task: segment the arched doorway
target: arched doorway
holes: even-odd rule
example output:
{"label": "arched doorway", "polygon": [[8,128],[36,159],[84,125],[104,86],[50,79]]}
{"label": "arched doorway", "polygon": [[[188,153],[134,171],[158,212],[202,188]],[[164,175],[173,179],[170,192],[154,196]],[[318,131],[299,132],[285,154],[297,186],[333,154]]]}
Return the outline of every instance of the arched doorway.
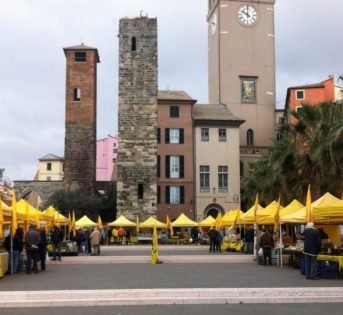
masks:
{"label": "arched doorway", "polygon": [[213,203],[207,206],[204,211],[204,216],[207,217],[210,215],[214,218],[216,218],[219,214],[220,212],[223,216],[224,212],[224,210],[219,204]]}

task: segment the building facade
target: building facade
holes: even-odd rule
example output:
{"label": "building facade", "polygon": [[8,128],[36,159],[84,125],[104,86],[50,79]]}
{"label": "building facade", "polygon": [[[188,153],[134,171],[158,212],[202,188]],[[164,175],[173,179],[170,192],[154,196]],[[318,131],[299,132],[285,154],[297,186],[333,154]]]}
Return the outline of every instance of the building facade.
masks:
{"label": "building facade", "polygon": [[38,172],[36,180],[43,181],[62,181],[64,177],[63,164],[64,166],[64,160],[63,158],[50,153],[38,159],[39,163]]}
{"label": "building facade", "polygon": [[274,0],[209,0],[208,21],[208,38],[209,52],[208,56],[209,72],[208,76],[209,84],[209,104],[226,104],[232,114],[245,120],[240,127],[240,155],[242,171],[246,177],[249,172],[249,162],[256,160],[271,146],[275,128],[275,54],[274,31]]}
{"label": "building facade", "polygon": [[167,213],[171,220],[175,219],[182,213],[193,219],[195,218],[194,180],[193,175],[194,170],[193,163],[194,159],[193,136],[192,108],[196,100],[193,99],[183,91],[171,91],[159,91],[158,96],[158,128],[157,171],[158,180],[157,193],[157,218],[165,222]]}
{"label": "building facade", "polygon": [[297,112],[301,112],[303,104],[314,105],[318,105],[323,102],[342,102],[343,98],[343,88],[335,85],[335,81],[333,76],[329,76],[329,78],[321,82],[312,84],[302,85],[290,87],[287,90],[285,105],[285,119],[287,122],[294,123],[295,119],[290,113],[294,111]]}
{"label": "building facade", "polygon": [[64,186],[66,190],[77,189],[81,187],[87,191],[94,192],[94,185],[96,178],[96,116],[97,110],[96,106],[97,92],[97,65],[100,61],[97,49],[81,44],[82,45],[64,48],[64,52],[66,57],[66,100],[65,123],[65,146],[64,179]]}
{"label": "building facade", "polygon": [[134,219],[138,216],[142,219],[156,214],[157,206],[157,91],[157,18],[142,17],[132,19],[124,18],[120,20],[119,27],[119,98],[118,121],[118,137],[119,143],[117,161],[117,214],[124,214],[127,218]]}
{"label": "building facade", "polygon": [[97,153],[96,158],[96,181],[111,181],[115,180],[114,167],[116,164],[118,144],[118,138],[110,135],[103,139],[97,140],[96,145],[97,149],[96,150]]}
{"label": "building facade", "polygon": [[239,126],[245,121],[232,115],[225,105],[221,104],[205,104],[207,105],[198,104],[193,107],[195,150],[195,178],[196,187],[195,191],[196,209],[196,215],[195,219],[198,221],[210,215],[216,218],[218,214],[223,214],[227,211],[240,208],[240,204],[239,143]]}

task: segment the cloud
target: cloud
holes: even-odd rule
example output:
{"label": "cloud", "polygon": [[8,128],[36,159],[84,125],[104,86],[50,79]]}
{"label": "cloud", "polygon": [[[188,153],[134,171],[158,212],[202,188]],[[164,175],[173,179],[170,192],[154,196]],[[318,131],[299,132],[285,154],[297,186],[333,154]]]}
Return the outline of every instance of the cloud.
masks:
{"label": "cloud", "polygon": [[[6,168],[5,175],[13,179],[32,179],[38,167],[38,158],[48,153],[64,156],[65,67],[65,57],[62,49],[82,42],[98,48],[101,62],[98,66],[98,138],[103,138],[109,134],[116,135],[117,128],[118,60],[118,27],[120,18],[139,16],[141,9],[151,17],[158,17],[159,55],[159,89],[180,89],[185,91],[200,103],[206,103],[208,99],[207,56],[207,0],[127,0],[123,1],[105,0],[90,1],[80,0],[2,0],[0,10],[0,23],[1,43],[0,84],[1,88],[0,101],[0,167]],[[343,6],[343,1],[331,0],[277,0],[275,6],[276,76],[277,87],[276,98],[278,107],[283,106],[287,87],[295,85],[322,81],[330,74],[338,75],[343,72],[341,58],[343,47],[343,38],[340,34]]]}

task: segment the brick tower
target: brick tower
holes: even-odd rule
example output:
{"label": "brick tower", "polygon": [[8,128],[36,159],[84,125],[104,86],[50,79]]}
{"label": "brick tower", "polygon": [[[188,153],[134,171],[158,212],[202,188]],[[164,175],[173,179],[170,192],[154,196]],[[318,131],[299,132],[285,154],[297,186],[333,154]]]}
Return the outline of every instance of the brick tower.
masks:
{"label": "brick tower", "polygon": [[119,140],[117,164],[117,214],[123,214],[130,219],[135,219],[137,215],[142,219],[156,214],[157,192],[157,72],[157,18],[140,17],[131,19],[125,18],[120,20],[119,27],[119,87],[118,136]]}
{"label": "brick tower", "polygon": [[81,187],[90,192],[94,192],[94,185],[96,178],[96,101],[97,65],[100,61],[97,49],[87,46],[82,43],[81,45],[64,48],[64,52],[66,57],[66,102],[65,125],[65,152],[64,175],[64,186],[66,190],[76,189]]}

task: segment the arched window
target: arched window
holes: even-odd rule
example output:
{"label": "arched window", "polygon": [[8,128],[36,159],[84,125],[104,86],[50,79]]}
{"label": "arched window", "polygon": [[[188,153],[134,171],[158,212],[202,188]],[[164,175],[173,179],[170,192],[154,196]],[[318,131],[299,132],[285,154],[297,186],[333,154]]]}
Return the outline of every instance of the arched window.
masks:
{"label": "arched window", "polygon": [[132,51],[136,51],[136,37],[133,36],[131,39],[131,49]]}
{"label": "arched window", "polygon": [[73,100],[76,101],[80,101],[81,97],[81,89],[79,88],[75,88],[73,91]]}
{"label": "arched window", "polygon": [[254,133],[252,129],[248,129],[247,134],[247,145],[254,145]]}

